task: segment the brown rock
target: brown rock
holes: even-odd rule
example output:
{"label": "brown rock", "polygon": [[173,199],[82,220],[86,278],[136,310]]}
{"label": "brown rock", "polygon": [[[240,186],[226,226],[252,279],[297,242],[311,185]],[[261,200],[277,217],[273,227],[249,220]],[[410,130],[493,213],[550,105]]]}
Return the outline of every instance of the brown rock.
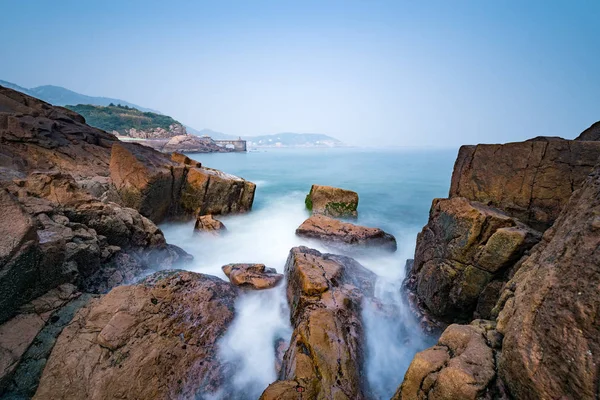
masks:
{"label": "brown rock", "polygon": [[[418,235],[414,266],[407,278],[406,286],[417,294],[417,302],[422,304],[435,316],[451,322],[457,320],[467,321],[471,319],[479,298],[491,279],[502,280],[505,273],[520,257],[540,239],[540,234],[498,210],[460,197],[448,199],[434,199],[428,223]],[[488,302],[494,302],[487,291]]]}
{"label": "brown rock", "polygon": [[210,138],[199,137],[195,135],[188,134],[182,135],[174,136],[164,144],[160,150],[166,152],[176,152],[199,153],[226,152],[231,152],[234,150],[218,145]]}
{"label": "brown rock", "polygon": [[198,216],[195,224],[194,231],[199,233],[204,232],[210,233],[214,235],[218,235],[227,230],[226,229],[225,225],[220,221],[216,219],[211,215],[201,215],[203,216]]}
{"label": "brown rock", "polygon": [[310,192],[306,197],[306,208],[315,214],[321,214],[333,217],[357,217],[357,210],[359,198],[356,192],[330,186],[312,185]]}
{"label": "brown rock", "polygon": [[361,373],[362,369],[364,340],[360,307],[363,296],[372,297],[375,275],[350,258],[326,254],[304,247],[296,247],[291,250],[285,269],[288,284],[287,294],[290,307],[292,324],[294,329],[288,350],[285,355],[279,381],[270,385],[262,395],[260,399],[298,399],[299,385],[303,391],[303,398],[320,399],[362,399],[366,396],[363,385],[364,377]]}
{"label": "brown rock", "polygon": [[499,303],[498,329],[504,336],[499,364],[499,373],[506,383],[514,399],[592,399],[598,396],[600,353],[600,327],[598,316],[600,312],[600,297],[598,293],[600,284],[600,232],[596,222],[600,213],[600,173],[597,168],[581,188],[575,192],[552,227],[544,235],[543,241],[538,244],[506,286]]}
{"label": "brown rock", "polygon": [[181,195],[181,206],[184,213],[195,215],[241,213],[249,211],[252,206],[256,185],[238,177],[216,170],[208,168],[191,168],[187,174],[186,180]]}
{"label": "brown rock", "polygon": [[582,132],[575,140],[580,141],[600,141],[600,121],[598,121]]}
{"label": "brown rock", "polygon": [[487,331],[493,330],[493,324],[482,324],[476,323],[472,325],[450,325],[444,332],[436,345],[417,354],[409,366],[401,386],[391,400],[408,399],[451,400],[473,400],[487,398],[492,398],[493,385],[495,376],[495,362],[493,350],[487,345],[486,336]]}
{"label": "brown rock", "polygon": [[143,399],[168,398],[191,399],[214,393],[224,384],[225,368],[218,362],[216,342],[224,333],[232,319],[236,293],[232,286],[215,277],[180,271],[157,274],[140,285],[118,287],[102,298],[95,300],[78,312],[71,324],[66,327],[59,337],[42,376],[35,399],[84,399],[132,398]]}
{"label": "brown rock", "polygon": [[297,235],[302,237],[321,240],[325,242],[370,247],[379,247],[391,251],[396,251],[397,247],[396,241],[393,235],[389,234],[378,228],[372,228],[360,226],[344,222],[322,215],[313,215],[301,224],[296,231]]}
{"label": "brown rock", "polygon": [[274,268],[266,268],[264,264],[229,264],[222,267],[223,271],[233,285],[241,287],[255,289],[259,290],[272,288],[278,284],[283,278],[283,274],[278,274]]}
{"label": "brown rock", "polygon": [[191,159],[185,155],[180,153],[174,152],[171,155],[171,160],[181,164],[188,165],[192,167],[199,167],[197,168],[203,167],[201,163]]}
{"label": "brown rock", "polygon": [[455,164],[450,191],[450,197],[461,197],[491,205],[505,211],[509,215],[518,218],[526,224],[543,231],[553,223],[575,189],[579,187],[596,163],[600,154],[600,143],[593,141],[577,141],[540,137],[525,142],[509,143],[502,145],[490,145],[462,146]]}

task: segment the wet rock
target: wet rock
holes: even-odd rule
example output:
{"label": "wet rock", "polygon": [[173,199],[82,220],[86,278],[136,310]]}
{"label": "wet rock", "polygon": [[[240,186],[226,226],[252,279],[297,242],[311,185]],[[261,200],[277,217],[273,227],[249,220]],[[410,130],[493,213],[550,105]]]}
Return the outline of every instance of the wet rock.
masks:
{"label": "wet rock", "polygon": [[301,224],[295,233],[299,236],[312,239],[317,239],[325,242],[348,245],[368,247],[376,247],[391,251],[396,251],[397,247],[396,241],[393,235],[389,234],[378,228],[372,228],[360,226],[344,222],[322,215],[313,215]]}
{"label": "wet rock", "polygon": [[357,217],[357,210],[359,198],[356,192],[330,186],[316,185],[312,185],[311,189],[305,200],[306,208],[314,214],[321,214],[333,217]]}
{"label": "wet rock", "polygon": [[578,188],[596,164],[600,151],[600,143],[596,141],[570,140],[546,137],[540,137],[523,142],[489,145],[461,146],[454,168],[449,197],[462,197],[487,204],[505,211],[508,215],[518,218],[524,223],[538,230],[542,231],[549,227],[555,220],[575,189]]}
{"label": "wet rock", "polygon": [[600,325],[598,321],[600,310],[600,297],[597,292],[600,285],[600,231],[594,223],[600,214],[600,171],[596,169],[580,189],[575,192],[552,227],[545,232],[543,239],[534,249],[505,287],[497,307],[500,311],[497,319],[498,329],[504,336],[499,364],[499,374],[506,383],[513,398],[523,399],[558,398],[590,399],[598,397],[600,354]]}
{"label": "wet rock", "polygon": [[416,354],[406,373],[402,384],[391,400],[410,399],[420,399],[441,400],[445,399],[462,400],[473,400],[487,398],[499,398],[493,395],[495,389],[493,385],[496,376],[494,351],[488,344],[486,339],[488,331],[493,331],[494,323],[477,322],[471,325],[450,325],[441,336],[437,345]]}
{"label": "wet rock", "polygon": [[92,300],[89,305],[79,311],[59,337],[48,361],[34,399],[64,399],[83,398],[94,399],[117,398],[168,398],[191,399],[213,394],[225,384],[226,371],[217,358],[217,341],[224,333],[232,319],[236,292],[231,285],[215,277],[183,271],[168,271],[152,276],[144,282],[133,286],[120,286],[101,298]]}
{"label": "wet rock", "polygon": [[286,264],[287,294],[291,315],[291,321],[294,329],[289,347],[285,354],[279,381],[272,383],[262,394],[261,399],[298,399],[301,389],[303,398],[320,399],[362,399],[366,397],[362,372],[364,339],[361,315],[361,304],[363,297],[372,297],[375,275],[350,258],[326,254],[304,247],[297,247],[292,249]]}
{"label": "wet rock", "polygon": [[194,232],[197,233],[206,232],[215,235],[219,235],[225,231],[226,231],[225,225],[220,221],[216,219],[211,215],[203,215],[197,217],[196,222],[194,228]]}
{"label": "wet rock", "polygon": [[278,274],[274,268],[266,268],[264,264],[229,264],[222,267],[223,271],[233,285],[245,288],[257,289],[258,290],[271,288],[277,285],[283,278],[283,274]]}
{"label": "wet rock", "polygon": [[[418,235],[414,266],[405,283],[406,287],[417,295],[417,303],[422,304],[434,317],[451,322],[456,321],[467,321],[471,319],[482,294],[492,280],[506,281],[504,277],[508,269],[514,265],[524,253],[540,240],[540,234],[499,210],[459,197],[448,199],[434,199],[428,223]],[[495,299],[490,298],[491,290],[485,293],[487,304],[494,303]]]}

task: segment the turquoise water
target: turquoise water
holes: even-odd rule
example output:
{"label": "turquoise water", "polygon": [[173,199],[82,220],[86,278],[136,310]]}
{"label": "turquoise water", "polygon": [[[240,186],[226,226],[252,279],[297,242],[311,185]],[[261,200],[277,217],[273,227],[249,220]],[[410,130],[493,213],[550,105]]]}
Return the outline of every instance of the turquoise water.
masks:
{"label": "turquoise water", "polygon": [[[221,237],[193,235],[193,222],[161,225],[168,241],[183,248],[196,257],[190,270],[216,275],[225,279],[220,266],[234,262],[263,263],[282,272],[290,249],[295,246],[304,245],[326,252],[341,252],[325,247],[320,243],[295,237],[295,230],[308,216],[303,201],[312,184],[332,185],[359,192],[358,224],[379,227],[396,236],[399,250],[393,254],[374,251],[350,255],[377,274],[376,296],[380,302],[393,307],[398,313],[392,318],[366,303],[363,313],[366,341],[366,372],[371,394],[378,399],[389,399],[403,379],[404,374],[415,353],[431,345],[435,339],[424,337],[402,298],[400,289],[406,259],[413,257],[416,236],[426,222],[432,198],[447,197],[456,150],[437,151],[350,149],[273,149],[244,153],[218,153],[188,155],[208,166],[242,177],[258,184],[252,213],[218,217],[228,228],[227,234]],[[236,302],[236,318],[219,344],[219,354],[223,361],[234,366],[231,378],[235,399],[257,399],[268,384],[276,380],[274,342],[279,339],[288,340],[292,333],[284,286],[269,290],[242,294]],[[213,393],[211,399],[228,398],[225,394]]]}

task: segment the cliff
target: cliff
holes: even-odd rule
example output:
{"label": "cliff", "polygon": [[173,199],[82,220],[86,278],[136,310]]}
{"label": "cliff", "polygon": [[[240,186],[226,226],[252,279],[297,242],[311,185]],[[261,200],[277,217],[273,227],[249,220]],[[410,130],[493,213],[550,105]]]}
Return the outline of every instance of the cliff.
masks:
{"label": "cliff", "polygon": [[588,130],[583,139],[537,138],[526,142],[497,145],[462,146],[453,173],[449,199],[434,199],[428,223],[418,237],[414,263],[405,282],[416,313],[427,323],[431,319],[438,321],[437,327],[452,324],[444,331],[437,345],[417,354],[394,398],[518,399],[565,398],[591,399],[598,396],[598,340],[600,332],[597,317],[600,307],[598,292],[600,281],[600,238],[597,227],[600,192],[600,142],[594,141]]}

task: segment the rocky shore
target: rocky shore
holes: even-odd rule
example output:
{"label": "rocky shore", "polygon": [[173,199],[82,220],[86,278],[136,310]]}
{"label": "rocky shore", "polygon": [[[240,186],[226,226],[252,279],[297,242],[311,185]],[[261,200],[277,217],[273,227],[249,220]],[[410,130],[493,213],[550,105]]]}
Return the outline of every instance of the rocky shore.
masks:
{"label": "rocky shore", "polygon": [[[236,301],[249,292],[285,289],[292,332],[288,342],[272,343],[275,354],[279,354],[277,379],[264,389],[260,399],[374,399],[366,377],[365,305],[375,307],[395,318],[394,310],[387,310],[376,297],[376,275],[352,258],[298,246],[291,249],[281,274],[263,264],[237,263],[222,266],[229,281],[183,270],[192,256],[167,242],[157,223],[170,220],[196,220],[196,239],[207,238],[202,232],[227,234],[222,223],[212,215],[250,212],[254,198],[254,183],[202,165],[181,154],[166,154],[138,144],[118,141],[112,134],[88,126],[81,115],[0,86],[0,397],[26,399],[166,399],[237,398],[230,378],[237,365],[219,358],[218,343],[236,317]],[[436,336],[437,344],[415,355],[393,399],[593,399],[599,397],[600,311],[600,145],[596,124],[575,140],[539,137],[525,142],[496,145],[462,146],[456,160],[448,199],[433,199],[428,222],[417,238],[414,261],[410,261],[402,290],[424,332]],[[313,185],[305,201],[312,215],[295,232],[302,237],[359,248],[396,250],[396,238],[380,229],[359,226],[337,219],[358,217],[358,193],[339,188]]]}

